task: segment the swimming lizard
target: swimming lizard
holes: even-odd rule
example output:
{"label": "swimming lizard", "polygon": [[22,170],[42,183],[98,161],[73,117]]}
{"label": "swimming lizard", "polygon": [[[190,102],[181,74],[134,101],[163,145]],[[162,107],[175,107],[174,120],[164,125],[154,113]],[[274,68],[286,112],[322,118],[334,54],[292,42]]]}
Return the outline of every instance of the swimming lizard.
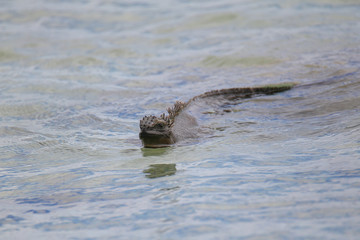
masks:
{"label": "swimming lizard", "polygon": [[143,143],[144,147],[151,147],[153,148],[170,146],[180,140],[194,136],[193,127],[197,125],[196,119],[185,111],[191,104],[201,99],[220,96],[230,98],[248,98],[259,95],[269,95],[289,90],[297,84],[294,83],[285,83],[281,84],[276,84],[257,87],[237,88],[232,88],[210,91],[194,97],[186,102],[176,101],[173,107],[167,108],[167,114],[164,113],[159,116],[149,115],[143,117],[140,121],[140,132],[139,136]]}

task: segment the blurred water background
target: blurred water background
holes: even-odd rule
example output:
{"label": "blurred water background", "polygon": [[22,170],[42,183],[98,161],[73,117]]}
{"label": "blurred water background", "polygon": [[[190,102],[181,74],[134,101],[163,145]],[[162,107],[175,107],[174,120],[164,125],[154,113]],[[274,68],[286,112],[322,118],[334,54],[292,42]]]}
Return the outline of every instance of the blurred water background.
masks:
{"label": "blurred water background", "polygon": [[[145,1],[86,0],[80,1],[40,0],[30,1],[15,0],[0,2],[0,239],[357,239],[360,235],[360,6],[359,0],[258,0],[189,1],[185,0]],[[204,114],[205,124],[212,134],[193,143],[160,149],[144,149],[138,139],[139,121],[145,114],[160,114],[177,100],[185,100],[209,90],[234,87],[255,86],[282,82],[297,82],[303,86],[280,94],[249,99],[228,106],[225,113]]]}

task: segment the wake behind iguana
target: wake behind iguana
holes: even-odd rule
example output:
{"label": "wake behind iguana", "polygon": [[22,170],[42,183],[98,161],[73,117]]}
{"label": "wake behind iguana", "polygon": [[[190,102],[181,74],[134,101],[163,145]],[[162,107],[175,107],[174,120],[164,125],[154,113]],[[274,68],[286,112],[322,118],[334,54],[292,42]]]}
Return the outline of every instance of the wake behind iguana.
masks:
{"label": "wake behind iguana", "polygon": [[200,99],[204,99],[214,97],[222,97],[228,99],[248,98],[259,95],[269,95],[289,90],[297,84],[291,83],[286,83],[284,84],[278,84],[249,88],[233,88],[209,91],[194,97],[186,102],[177,101],[172,108],[167,109],[168,115],[164,113],[158,117],[151,115],[143,117],[140,121],[140,132],[139,136],[144,146],[154,148],[161,147],[165,147],[187,138],[196,137],[196,130],[197,122],[195,118],[186,112],[187,108]]}

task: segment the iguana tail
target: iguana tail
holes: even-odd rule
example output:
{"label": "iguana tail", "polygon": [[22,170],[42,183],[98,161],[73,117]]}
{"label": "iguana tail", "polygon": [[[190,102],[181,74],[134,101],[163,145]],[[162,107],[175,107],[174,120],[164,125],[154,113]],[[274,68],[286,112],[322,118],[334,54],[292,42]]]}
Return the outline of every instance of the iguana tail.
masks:
{"label": "iguana tail", "polygon": [[240,98],[246,98],[251,97],[254,95],[269,95],[289,90],[294,87],[297,83],[283,83],[279,84],[274,84],[261,86],[257,87],[247,88],[233,88],[217,90],[210,91],[203,94],[197,96],[192,99],[193,100],[200,98],[204,98],[216,96],[232,96]]}

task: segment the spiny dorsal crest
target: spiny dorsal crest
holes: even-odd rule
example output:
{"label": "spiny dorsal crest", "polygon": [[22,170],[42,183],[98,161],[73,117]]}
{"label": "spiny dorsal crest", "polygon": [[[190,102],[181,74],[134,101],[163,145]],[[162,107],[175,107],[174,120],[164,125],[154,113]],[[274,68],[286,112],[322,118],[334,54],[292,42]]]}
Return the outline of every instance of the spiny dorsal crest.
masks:
{"label": "spiny dorsal crest", "polygon": [[169,107],[167,110],[168,114],[166,117],[164,113],[161,115],[161,118],[165,120],[168,124],[170,127],[174,124],[174,120],[177,115],[185,108],[187,104],[183,102],[177,100],[173,107]]}

